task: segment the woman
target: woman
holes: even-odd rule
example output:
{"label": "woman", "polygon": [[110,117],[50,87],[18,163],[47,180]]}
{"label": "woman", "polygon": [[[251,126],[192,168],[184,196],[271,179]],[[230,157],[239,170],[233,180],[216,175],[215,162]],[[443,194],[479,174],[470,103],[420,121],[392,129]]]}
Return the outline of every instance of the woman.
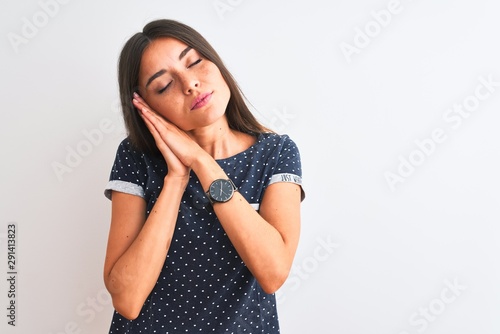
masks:
{"label": "woman", "polygon": [[204,38],[192,28],[173,20],[158,20],[148,24],[125,44],[119,59],[119,81],[121,100],[128,136],[120,144],[105,193],[112,201],[112,215],[104,271],[104,280],[116,310],[109,333],[279,333],[279,326],[274,293],[284,282],[289,273],[299,240],[300,220],[300,203],[303,197],[299,151],[290,137],[270,132],[252,116],[237,85],[217,54]]}

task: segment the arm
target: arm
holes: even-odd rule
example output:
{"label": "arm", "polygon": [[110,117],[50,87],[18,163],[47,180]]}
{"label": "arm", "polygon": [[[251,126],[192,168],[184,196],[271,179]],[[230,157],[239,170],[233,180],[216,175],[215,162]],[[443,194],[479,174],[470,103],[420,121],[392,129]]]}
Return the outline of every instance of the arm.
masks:
{"label": "arm", "polygon": [[[300,229],[300,213],[301,189],[299,185],[288,183],[277,183],[271,185],[267,188],[260,206],[260,214],[237,192],[229,202],[214,204],[214,210],[224,229],[238,253],[249,269],[256,278],[266,293],[273,293],[283,284],[289,273],[298,244]],[[187,134],[153,112],[149,108],[143,101],[133,100],[154,136],[158,147],[162,146],[166,147],[186,166],[193,169],[205,190],[209,187],[212,181],[219,178],[228,178],[225,173],[212,156],[198,146]]]}
{"label": "arm", "polygon": [[166,162],[168,167],[168,173],[165,177],[163,187],[147,219],[146,218],[146,202],[140,197],[114,191],[112,197],[112,212],[111,223],[104,269],[104,282],[111,295],[115,309],[126,318],[135,320],[157,281],[163,266],[173,235],[181,199],[189,179],[189,168],[182,163],[159,136],[152,124],[146,121],[147,126],[155,137],[157,146]]}
{"label": "arm", "polygon": [[[147,219],[146,218],[146,202],[140,197],[114,191],[112,197],[112,215],[104,271],[104,282],[111,295],[115,309],[126,318],[135,319],[139,314],[147,297],[151,292],[156,283],[164,263],[173,236],[181,198],[189,179],[189,169],[179,161],[169,148],[161,140],[156,143],[168,166],[168,173],[165,177],[163,187]],[[154,128],[150,128],[154,135],[156,135]]]}
{"label": "arm", "polygon": [[[224,229],[240,256],[266,293],[273,293],[283,284],[289,273],[298,244],[300,229],[300,213],[301,191],[300,186],[290,183],[276,183],[269,186],[266,190],[258,213],[249,204],[240,193],[236,192],[231,200],[225,203],[214,203],[214,210]],[[198,177],[204,189],[208,189],[211,182],[218,178],[227,178],[227,176],[212,157],[207,154],[198,157],[191,167]]]}
{"label": "arm", "polygon": [[141,197],[114,191],[112,197],[112,216],[104,268],[104,282],[112,297],[114,308],[127,319],[136,319],[147,297],[153,288],[158,278],[166,257],[171,241],[175,226],[180,200],[185,187],[185,182],[178,178],[171,178],[167,176],[162,190],[147,220],[145,219],[146,205],[145,201]]}

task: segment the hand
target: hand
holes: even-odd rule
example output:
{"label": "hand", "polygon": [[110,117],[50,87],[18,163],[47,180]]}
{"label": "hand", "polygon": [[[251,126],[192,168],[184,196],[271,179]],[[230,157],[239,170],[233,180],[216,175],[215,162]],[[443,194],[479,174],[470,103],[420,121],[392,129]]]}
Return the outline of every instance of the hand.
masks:
{"label": "hand", "polygon": [[[153,111],[139,95],[134,94],[133,104],[138,109],[141,116],[152,135],[159,150],[167,163],[169,176],[189,177],[190,167],[180,160],[178,156],[173,151],[169,145],[169,143],[175,139],[171,137],[182,136],[183,132],[174,125],[166,120],[160,115]],[[184,133],[184,137],[189,137]]]}

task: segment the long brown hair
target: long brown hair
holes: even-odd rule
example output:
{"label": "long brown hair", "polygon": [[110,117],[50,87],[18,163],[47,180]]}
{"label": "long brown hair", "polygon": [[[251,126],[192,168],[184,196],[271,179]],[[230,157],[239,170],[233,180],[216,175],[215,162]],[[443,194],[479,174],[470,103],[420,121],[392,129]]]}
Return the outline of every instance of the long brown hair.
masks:
{"label": "long brown hair", "polygon": [[222,76],[229,88],[231,95],[226,110],[226,116],[231,129],[254,135],[271,131],[260,123],[253,115],[245,102],[244,96],[235,80],[230,73],[217,53],[204,37],[191,27],[177,21],[164,19],[150,22],[143,28],[143,32],[136,33],[125,43],[119,58],[118,71],[119,89],[124,120],[129,139],[134,147],[143,152],[155,154],[159,153],[153,137],[132,103],[133,93],[138,91],[139,79],[139,74],[142,56],[145,50],[156,38],[171,37],[181,41],[199,52],[202,56],[215,64],[220,71]]}

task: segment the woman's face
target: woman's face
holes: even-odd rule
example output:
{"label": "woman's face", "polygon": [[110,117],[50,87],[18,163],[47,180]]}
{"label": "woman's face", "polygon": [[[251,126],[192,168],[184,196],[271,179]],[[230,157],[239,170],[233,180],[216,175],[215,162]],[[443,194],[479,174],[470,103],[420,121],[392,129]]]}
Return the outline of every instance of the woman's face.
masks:
{"label": "woman's face", "polygon": [[188,131],[210,125],[223,117],[230,97],[230,91],[217,66],[202,56],[196,51],[177,39],[171,38],[161,38],[153,41],[146,49],[142,57],[139,78],[139,92],[151,108],[184,131]]}

